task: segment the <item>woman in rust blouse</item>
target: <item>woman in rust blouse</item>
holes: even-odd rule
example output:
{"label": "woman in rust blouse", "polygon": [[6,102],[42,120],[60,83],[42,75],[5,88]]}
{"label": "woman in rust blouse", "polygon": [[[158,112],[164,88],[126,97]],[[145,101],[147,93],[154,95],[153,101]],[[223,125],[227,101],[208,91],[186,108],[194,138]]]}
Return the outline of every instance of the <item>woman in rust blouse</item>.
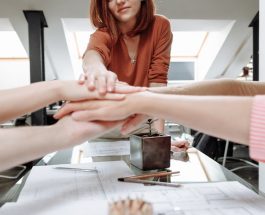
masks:
{"label": "woman in rust blouse", "polygon": [[[164,16],[155,15],[155,8],[153,0],[147,0],[143,1],[139,0],[91,0],[90,12],[91,20],[97,29],[95,33],[91,35],[89,43],[83,59],[83,68],[87,78],[87,83],[89,87],[94,88],[97,81],[99,90],[106,91],[112,91],[117,76],[119,81],[125,82],[131,85],[138,86],[166,85],[167,81],[167,75],[170,59],[170,50],[172,39],[172,35],[169,22]],[[107,86],[111,88],[104,88]]]}
{"label": "woman in rust blouse", "polygon": [[135,86],[144,86],[148,87],[159,86],[166,86],[167,82],[167,76],[170,60],[170,51],[172,40],[172,33],[170,28],[170,24],[168,19],[160,15],[155,15],[155,6],[153,0],[91,0],[90,9],[90,17],[93,24],[97,29],[96,32],[91,35],[86,52],[83,57],[83,68],[86,78],[85,82],[89,90],[97,90],[102,94],[113,91],[117,80]]}

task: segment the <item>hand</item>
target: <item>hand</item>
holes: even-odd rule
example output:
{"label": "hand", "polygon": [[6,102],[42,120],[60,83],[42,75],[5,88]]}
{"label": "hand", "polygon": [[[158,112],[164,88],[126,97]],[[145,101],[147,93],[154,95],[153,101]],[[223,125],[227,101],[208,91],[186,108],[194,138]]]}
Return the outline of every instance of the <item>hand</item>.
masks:
{"label": "hand", "polygon": [[[100,120],[117,120],[125,118],[129,116],[129,110],[124,107],[125,102],[109,103],[106,101],[81,101],[77,102],[74,102],[68,103],[61,108],[54,116],[55,119],[59,119],[66,115],[67,115],[73,112],[78,112],[73,114],[73,117],[78,120],[87,121],[96,120],[94,119]],[[116,88],[118,92],[126,93],[130,93],[132,92],[145,90],[145,88],[141,88],[128,86],[120,86]],[[121,108],[122,111],[128,113],[123,116],[118,116],[118,115],[123,113],[119,110],[117,113],[117,108]],[[104,110],[106,113],[101,112]],[[104,96],[100,98],[104,99]],[[122,99],[116,99],[117,101]],[[100,117],[100,119],[99,118],[95,117]],[[101,116],[98,115],[101,114]],[[101,111],[100,113],[98,112]]]}
{"label": "hand", "polygon": [[130,116],[131,112],[125,105],[125,102],[122,102],[122,100],[118,101],[115,102],[114,99],[111,103],[109,100],[96,100],[92,101],[86,101],[74,102],[68,103],[61,108],[54,116],[55,119],[59,119],[73,112],[72,116],[75,120],[80,121],[90,121],[97,120],[112,121],[124,119]]}
{"label": "hand", "polygon": [[124,121],[106,122],[102,121],[92,122],[76,121],[70,116],[65,116],[65,117],[61,119],[54,125],[58,130],[58,134],[69,135],[68,137],[64,137],[64,139],[68,142],[62,142],[62,144],[66,144],[62,147],[67,147],[82,143],[88,140],[89,139],[96,138],[120,126],[124,123]]}
{"label": "hand", "polygon": [[[125,82],[117,81],[116,82],[112,91],[114,93],[119,93],[126,94],[138,92],[144,91],[148,88],[144,87],[132,86]],[[85,74],[81,74],[81,75],[78,82],[81,86],[82,85],[86,83],[86,76]]]}
{"label": "hand", "polygon": [[174,140],[176,141],[171,141],[171,150],[174,152],[187,151],[187,150],[189,147],[189,142],[186,140]]}
{"label": "hand", "polygon": [[84,77],[83,75],[80,81],[81,82],[83,81],[89,90],[92,91],[96,90],[102,95],[107,94],[105,93],[110,92],[114,91],[115,87],[116,81],[118,81],[117,76],[114,72],[110,71],[109,71],[102,65],[98,65],[97,67],[89,65],[84,72]]}
{"label": "hand", "polygon": [[135,89],[131,89],[133,88],[128,86],[119,88],[117,93],[108,93],[104,95],[100,95],[98,91],[88,91],[85,85],[81,84],[77,81],[61,81],[62,84],[59,86],[61,86],[60,91],[62,100],[73,101],[87,100],[94,99],[110,99],[117,100],[124,99],[125,95],[122,95],[122,94],[133,91],[139,91],[144,89],[139,88]]}

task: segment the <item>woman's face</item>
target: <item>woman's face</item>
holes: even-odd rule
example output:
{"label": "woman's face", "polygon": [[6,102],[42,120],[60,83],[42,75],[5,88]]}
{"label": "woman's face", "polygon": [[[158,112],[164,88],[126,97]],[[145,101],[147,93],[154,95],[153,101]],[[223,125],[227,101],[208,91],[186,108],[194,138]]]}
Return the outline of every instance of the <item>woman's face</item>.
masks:
{"label": "woman's face", "polygon": [[108,0],[108,7],[113,16],[121,23],[124,23],[129,22],[135,19],[137,15],[140,10],[141,6],[141,0]]}

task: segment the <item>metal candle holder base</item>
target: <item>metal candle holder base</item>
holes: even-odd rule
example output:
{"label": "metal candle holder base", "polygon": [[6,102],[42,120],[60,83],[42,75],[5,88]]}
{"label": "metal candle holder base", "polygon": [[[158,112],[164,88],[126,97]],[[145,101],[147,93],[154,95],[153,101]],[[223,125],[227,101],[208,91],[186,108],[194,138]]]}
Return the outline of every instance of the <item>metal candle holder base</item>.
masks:
{"label": "metal candle holder base", "polygon": [[154,134],[150,137],[148,133],[141,133],[143,134],[132,135],[130,138],[130,154],[131,164],[142,170],[150,170],[168,168],[170,165],[170,156],[171,138],[170,136],[166,136],[158,134]]}

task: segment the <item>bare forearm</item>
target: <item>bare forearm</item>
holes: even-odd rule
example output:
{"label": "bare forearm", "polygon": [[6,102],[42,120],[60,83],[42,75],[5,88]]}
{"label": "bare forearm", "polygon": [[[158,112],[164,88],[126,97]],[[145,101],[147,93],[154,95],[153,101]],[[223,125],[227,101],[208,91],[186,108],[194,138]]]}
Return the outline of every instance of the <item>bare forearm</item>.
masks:
{"label": "bare forearm", "polygon": [[248,97],[214,97],[208,96],[206,97],[186,96],[160,95],[156,94],[151,94],[139,102],[143,107],[138,107],[143,110],[143,114],[147,114],[158,117],[175,121],[188,127],[222,138],[245,144],[248,144],[250,113],[252,102],[252,98]]}
{"label": "bare forearm", "polygon": [[63,148],[62,143],[67,141],[67,137],[65,137],[64,133],[55,128],[55,126],[45,127],[32,127],[24,128],[2,129],[0,131],[0,140],[1,144],[0,151],[0,171],[4,170],[22,163],[39,158],[46,154]]}
{"label": "bare forearm", "polygon": [[101,69],[106,70],[104,63],[102,58],[98,52],[93,50],[88,50],[85,54],[83,58],[83,63],[82,65],[84,72],[90,72],[90,71],[91,66],[93,70],[94,66],[95,68],[99,68],[101,71]]}
{"label": "bare forearm", "polygon": [[0,110],[0,122],[1,122],[20,116],[25,114],[39,109],[49,104],[61,99],[60,88],[60,81],[52,81],[50,82],[42,82],[23,87],[13,89],[1,91]]}
{"label": "bare forearm", "polygon": [[152,92],[159,93],[167,94],[186,95],[218,95],[241,96],[252,96],[260,94],[265,94],[265,83],[263,82],[246,82],[234,80],[227,79],[224,79],[220,80],[213,80],[201,81],[190,84],[188,84],[180,86],[166,87],[158,88],[149,88],[148,90]]}
{"label": "bare forearm", "polygon": [[[165,127],[164,128],[165,124],[165,120],[161,119],[158,119],[158,120],[154,122],[154,128],[160,133],[164,133]],[[154,89],[155,88],[166,87],[166,84],[162,83],[150,83],[150,88]]]}

